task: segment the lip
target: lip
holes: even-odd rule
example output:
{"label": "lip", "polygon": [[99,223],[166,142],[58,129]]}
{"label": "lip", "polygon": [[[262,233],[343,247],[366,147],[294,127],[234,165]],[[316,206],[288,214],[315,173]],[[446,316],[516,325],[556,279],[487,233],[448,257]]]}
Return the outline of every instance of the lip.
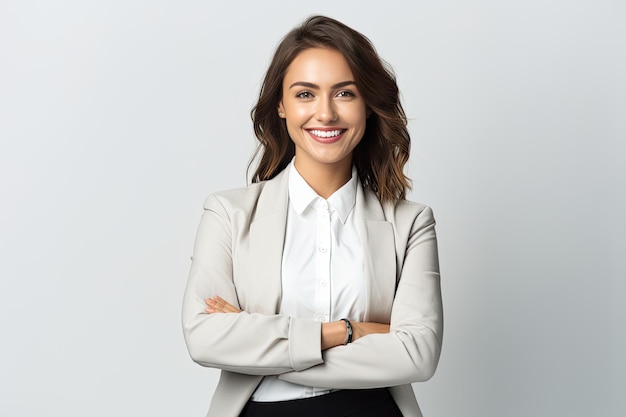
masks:
{"label": "lip", "polygon": [[[312,139],[319,143],[326,144],[331,144],[336,142],[340,140],[344,135],[348,129],[343,128],[333,127],[325,127],[323,128],[309,128],[305,129],[306,131]],[[315,135],[312,131],[332,132],[330,131],[341,131],[340,135],[329,137],[324,137]]]}

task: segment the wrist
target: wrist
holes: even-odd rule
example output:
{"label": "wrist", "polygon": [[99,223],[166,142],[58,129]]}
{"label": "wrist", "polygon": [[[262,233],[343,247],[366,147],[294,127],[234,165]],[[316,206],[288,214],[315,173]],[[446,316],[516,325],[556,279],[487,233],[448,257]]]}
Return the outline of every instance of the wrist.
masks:
{"label": "wrist", "polygon": [[343,345],[345,340],[346,334],[346,326],[344,322],[340,320],[340,321],[324,323],[322,324],[321,337],[321,349],[324,350],[337,346]]}
{"label": "wrist", "polygon": [[346,328],[346,333],[343,345],[347,345],[347,344],[352,342],[353,340],[353,328],[351,322],[346,318],[342,318],[341,320],[345,322]]}

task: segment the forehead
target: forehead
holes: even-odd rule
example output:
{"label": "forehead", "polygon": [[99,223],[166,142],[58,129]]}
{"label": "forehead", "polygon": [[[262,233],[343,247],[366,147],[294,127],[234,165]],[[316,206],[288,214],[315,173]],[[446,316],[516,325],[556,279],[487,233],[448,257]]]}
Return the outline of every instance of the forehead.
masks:
{"label": "forehead", "polygon": [[313,83],[320,86],[336,84],[338,82],[353,80],[353,74],[345,58],[339,51],[328,48],[311,48],[301,52],[296,56],[287,69],[283,83],[288,86],[297,81],[303,81]]}

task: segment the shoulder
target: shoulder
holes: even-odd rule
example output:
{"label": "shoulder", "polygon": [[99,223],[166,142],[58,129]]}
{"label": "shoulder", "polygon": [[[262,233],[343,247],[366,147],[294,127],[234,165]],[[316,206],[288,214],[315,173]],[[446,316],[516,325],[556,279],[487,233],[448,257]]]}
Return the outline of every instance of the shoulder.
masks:
{"label": "shoulder", "polygon": [[430,206],[420,203],[404,199],[393,202],[381,203],[385,216],[388,221],[405,223],[410,222],[412,223],[416,220],[435,222],[432,208]]}
{"label": "shoulder", "polygon": [[400,200],[394,203],[383,204],[383,209],[386,218],[392,225],[394,231],[396,243],[396,250],[402,259],[409,250],[422,242],[429,241],[436,242],[435,221],[432,209],[427,205],[406,200]]}
{"label": "shoulder", "polygon": [[203,206],[205,210],[223,210],[230,211],[230,209],[254,206],[258,200],[259,196],[263,190],[266,182],[261,182],[252,184],[246,187],[221,191],[210,194],[205,198]]}
{"label": "shoulder", "polygon": [[397,215],[402,216],[406,216],[415,218],[417,217],[426,218],[426,217],[430,218],[434,221],[433,211],[431,207],[427,205],[421,203],[415,202],[408,200],[400,200],[393,204],[394,209],[393,210]]}
{"label": "shoulder", "polygon": [[391,223],[398,242],[409,242],[414,236],[418,236],[428,231],[434,231],[435,227],[435,218],[433,214],[433,210],[427,205],[408,200],[398,200],[398,201],[381,204],[384,212],[385,220]]}
{"label": "shoulder", "polygon": [[269,211],[273,211],[281,207],[280,201],[287,201],[287,183],[288,175],[283,171],[270,180],[254,183],[246,187],[222,191],[211,194],[204,200],[204,209],[216,212],[225,216],[231,216],[232,214],[239,213],[249,216],[255,215],[256,216],[264,214]]}

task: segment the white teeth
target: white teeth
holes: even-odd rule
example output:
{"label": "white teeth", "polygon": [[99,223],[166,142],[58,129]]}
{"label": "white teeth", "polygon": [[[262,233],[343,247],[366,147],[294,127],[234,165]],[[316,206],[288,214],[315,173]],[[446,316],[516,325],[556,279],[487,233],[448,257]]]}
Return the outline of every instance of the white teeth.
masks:
{"label": "white teeth", "polygon": [[327,131],[317,130],[310,130],[311,133],[315,136],[326,138],[335,137],[341,134],[342,130],[340,129],[338,130]]}

